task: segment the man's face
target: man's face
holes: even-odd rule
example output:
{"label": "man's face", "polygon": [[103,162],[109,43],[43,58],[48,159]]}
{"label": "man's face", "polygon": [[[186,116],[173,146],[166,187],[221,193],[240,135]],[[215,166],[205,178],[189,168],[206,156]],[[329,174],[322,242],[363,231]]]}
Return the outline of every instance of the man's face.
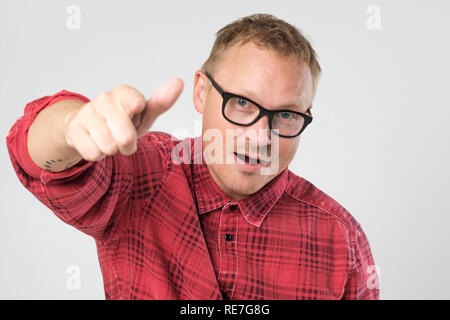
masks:
{"label": "man's face", "polygon": [[[254,124],[247,127],[236,125],[225,119],[222,114],[222,97],[202,71],[198,70],[195,75],[194,84],[194,104],[196,109],[203,114],[203,150],[212,143],[223,148],[212,153],[216,155],[216,161],[205,160],[208,164],[208,168],[214,180],[223,192],[233,199],[238,200],[245,198],[261,189],[287,167],[294,157],[300,140],[300,136],[293,138],[278,137],[270,134],[268,118],[264,117]],[[247,98],[259,104],[269,110],[277,110],[287,109],[304,113],[308,113],[312,106],[312,78],[308,65],[300,65],[294,57],[282,57],[273,50],[259,48],[253,42],[249,42],[244,45],[236,45],[228,49],[219,63],[213,76],[218,85],[224,90]],[[263,158],[262,149],[267,147],[265,159],[272,159],[271,163],[267,165],[278,169],[273,172],[263,174],[261,170],[255,170],[248,166],[240,164],[233,152],[245,150],[246,155],[257,155]],[[213,137],[210,141],[205,141],[205,134],[211,131],[219,132],[222,143],[215,142]],[[233,136],[234,143],[226,143],[227,133],[239,131],[229,131],[239,129],[241,133]],[[275,146],[274,137],[278,142],[278,153],[274,154]],[[230,164],[229,159],[233,159],[234,163]],[[250,135],[250,131],[259,133]]]}

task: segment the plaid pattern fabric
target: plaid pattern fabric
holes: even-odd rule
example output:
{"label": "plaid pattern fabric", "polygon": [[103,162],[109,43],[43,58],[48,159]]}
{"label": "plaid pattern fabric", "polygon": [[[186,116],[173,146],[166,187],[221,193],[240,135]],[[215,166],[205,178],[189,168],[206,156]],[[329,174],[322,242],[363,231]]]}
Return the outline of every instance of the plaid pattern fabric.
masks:
{"label": "plaid pattern fabric", "polygon": [[[78,94],[63,90],[54,95],[41,98],[27,104],[24,114],[12,127],[7,137],[7,146],[14,170],[23,185],[40,201],[62,220],[95,239],[103,278],[106,299],[379,299],[379,288],[368,285],[373,275],[368,271],[374,263],[368,241],[361,227],[348,211],[309,182],[286,169],[262,189],[248,198],[240,201],[231,200],[215,184],[202,157],[200,137],[177,140],[167,133],[151,131],[139,139],[137,151],[129,156],[117,154],[96,162],[82,161],[70,169],[57,173],[40,169],[31,161],[26,145],[28,128],[41,109],[62,99],[77,99],[87,102],[87,98]],[[188,156],[193,164],[173,162],[170,151],[181,143],[188,147],[179,155]]]}

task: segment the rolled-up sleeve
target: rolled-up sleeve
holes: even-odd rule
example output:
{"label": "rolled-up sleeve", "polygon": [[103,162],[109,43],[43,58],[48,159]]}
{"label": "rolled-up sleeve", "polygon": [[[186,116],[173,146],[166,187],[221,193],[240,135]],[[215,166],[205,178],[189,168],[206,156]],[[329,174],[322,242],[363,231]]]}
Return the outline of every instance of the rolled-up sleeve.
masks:
{"label": "rolled-up sleeve", "polygon": [[[27,146],[28,129],[39,113],[42,109],[62,100],[77,100],[85,102],[90,100],[83,95],[63,90],[51,96],[46,96],[35,100],[27,104],[24,110],[24,114],[14,123],[9,132],[7,138],[7,145],[10,157],[14,164],[25,171],[23,173],[34,179],[40,179],[44,184],[52,180],[60,179],[71,176],[82,171],[93,164],[87,161],[82,160],[75,166],[61,172],[51,172],[40,168],[30,158]],[[22,175],[18,178],[28,178]]]}
{"label": "rolled-up sleeve", "polygon": [[120,228],[126,226],[126,214],[129,210],[129,201],[132,188],[133,175],[131,162],[132,157],[119,154],[106,157],[99,161],[93,162],[82,160],[69,169],[59,172],[50,172],[39,167],[32,161],[28,152],[27,143],[28,129],[40,110],[56,102],[66,99],[88,102],[88,98],[72,92],[62,90],[54,95],[41,98],[27,104],[23,116],[18,119],[11,128],[6,138],[8,152],[14,169],[21,183],[41,202],[53,211],[60,219],[87,234],[99,240],[104,240],[120,230]]}

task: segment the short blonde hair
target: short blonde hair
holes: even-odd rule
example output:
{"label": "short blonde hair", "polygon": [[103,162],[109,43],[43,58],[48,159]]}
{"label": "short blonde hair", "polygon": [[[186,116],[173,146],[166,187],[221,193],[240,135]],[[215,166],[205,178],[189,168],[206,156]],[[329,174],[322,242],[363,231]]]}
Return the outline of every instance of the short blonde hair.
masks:
{"label": "short blonde hair", "polygon": [[243,17],[225,26],[216,33],[216,39],[208,58],[201,68],[202,70],[213,74],[215,69],[226,50],[236,44],[244,44],[251,41],[260,47],[272,49],[284,56],[292,55],[298,59],[299,63],[304,63],[309,66],[313,81],[313,96],[314,98],[321,72],[321,68],[318,62],[316,53],[309,42],[298,28],[270,14],[254,14],[249,16]]}

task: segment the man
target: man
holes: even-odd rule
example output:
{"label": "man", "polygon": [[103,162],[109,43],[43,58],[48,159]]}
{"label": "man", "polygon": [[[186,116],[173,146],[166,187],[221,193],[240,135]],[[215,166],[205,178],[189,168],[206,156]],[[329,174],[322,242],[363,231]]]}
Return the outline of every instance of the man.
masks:
{"label": "man", "polygon": [[312,46],[295,27],[271,15],[257,14],[234,21],[220,30],[208,60],[195,74],[193,102],[196,110],[203,113],[202,136],[181,141],[164,132],[148,131],[157,117],[173,105],[183,89],[183,82],[177,78],[170,80],[148,100],[135,88],[123,84],[90,100],[81,95],[64,90],[54,95],[37,99],[26,106],[24,115],[12,127],[7,138],[8,150],[15,170],[22,184],[61,219],[95,238],[103,277],[106,299],[379,299],[379,291],[373,280],[374,263],[367,238],[357,221],[339,204],[306,180],[292,173],[288,167],[297,150],[301,134],[312,120],[311,108],[321,70]]}

